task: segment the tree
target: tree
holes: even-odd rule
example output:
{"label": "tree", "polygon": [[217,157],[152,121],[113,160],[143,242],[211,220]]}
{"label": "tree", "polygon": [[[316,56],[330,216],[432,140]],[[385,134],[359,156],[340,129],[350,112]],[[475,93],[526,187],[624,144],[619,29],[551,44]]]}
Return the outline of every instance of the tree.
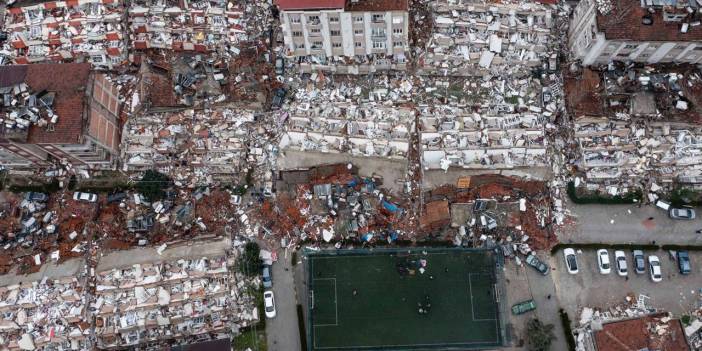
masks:
{"label": "tree", "polygon": [[544,325],[540,320],[535,318],[528,322],[527,327],[528,349],[531,351],[549,351],[552,341],[556,339],[553,332],[554,326],[553,324]]}
{"label": "tree", "polygon": [[147,170],[140,181],[137,182],[136,189],[150,201],[152,202],[157,201],[163,198],[165,194],[164,189],[170,185],[171,181],[168,176],[157,171],[151,170]]}
{"label": "tree", "polygon": [[243,254],[239,258],[237,264],[238,270],[242,273],[248,276],[255,276],[260,273],[260,269],[262,264],[262,260],[260,258],[260,248],[256,242],[250,242],[245,245]]}

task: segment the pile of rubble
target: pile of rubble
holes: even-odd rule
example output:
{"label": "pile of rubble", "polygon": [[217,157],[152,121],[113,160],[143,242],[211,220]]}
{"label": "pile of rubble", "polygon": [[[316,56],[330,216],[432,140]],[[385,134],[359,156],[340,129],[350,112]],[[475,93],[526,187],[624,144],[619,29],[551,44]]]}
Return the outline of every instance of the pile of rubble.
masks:
{"label": "pile of rubble", "polygon": [[123,34],[124,30],[122,20],[125,13],[125,9],[122,1],[87,0],[79,1],[27,2],[26,6],[21,6],[21,2],[5,11],[4,27],[12,33],[10,39],[4,44],[2,52],[10,57],[16,64],[25,64],[50,60],[56,62],[91,62],[95,68],[112,69],[122,66],[127,61],[127,52]]}
{"label": "pile of rubble", "polygon": [[4,123],[5,133],[8,133],[14,129],[21,131],[25,131],[32,125],[36,125],[43,128],[57,123],[59,117],[52,109],[53,104],[56,93],[47,91],[36,92],[32,92],[30,87],[25,82],[20,83],[0,89],[0,95],[2,95],[2,102],[0,105],[0,123]]}
{"label": "pile of rubble", "polygon": [[555,66],[556,56],[551,50],[555,40],[552,34],[554,6],[531,2],[510,1],[488,4],[476,1],[441,0],[431,2],[430,6],[433,12],[433,33],[426,46],[426,52],[418,56],[420,73],[455,76],[466,76],[481,75],[488,72],[498,72],[511,75],[521,75],[548,62],[550,66]]}
{"label": "pile of rubble", "polygon": [[210,257],[199,259],[184,259],[156,264],[136,264],[131,267],[96,273],[96,298],[90,305],[96,314],[96,326],[97,346],[103,348],[124,347],[176,338],[181,339],[194,338],[201,333],[228,334],[230,317],[229,308],[231,295],[226,257]]}
{"label": "pile of rubble", "polygon": [[0,310],[3,316],[0,331],[0,343],[8,349],[13,350],[89,349],[88,339],[90,331],[90,323],[86,322],[88,314],[85,308],[87,301],[87,295],[83,293],[83,278],[69,277],[67,278],[51,280],[47,279],[29,284],[16,284],[0,288]]}
{"label": "pile of rubble", "polygon": [[[615,195],[621,193],[621,189],[643,188],[648,191],[655,192],[670,187],[673,183],[694,185],[702,182],[702,160],[698,155],[702,152],[701,145],[698,141],[702,136],[698,123],[702,117],[702,77],[694,67],[639,67],[613,64],[599,71],[584,69],[581,73],[568,76],[566,82],[569,109],[574,118],[574,131],[579,153],[576,165],[589,190],[603,190]],[[650,200],[655,201],[656,195],[651,193]]]}

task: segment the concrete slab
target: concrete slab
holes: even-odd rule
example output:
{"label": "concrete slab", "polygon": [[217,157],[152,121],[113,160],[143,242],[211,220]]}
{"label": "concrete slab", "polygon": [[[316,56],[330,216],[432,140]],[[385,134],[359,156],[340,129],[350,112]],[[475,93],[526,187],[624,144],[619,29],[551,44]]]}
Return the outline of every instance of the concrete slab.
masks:
{"label": "concrete slab", "polygon": [[228,237],[217,240],[183,244],[178,246],[168,247],[159,255],[156,247],[138,248],[128,250],[112,252],[100,258],[97,268],[97,272],[105,271],[120,267],[130,266],[136,264],[155,263],[180,259],[188,259],[206,257],[213,257],[225,255],[226,251],[231,248],[231,241]]}
{"label": "concrete slab", "polygon": [[58,265],[52,264],[53,263],[44,264],[38,272],[25,275],[18,275],[11,272],[5,275],[0,276],[0,286],[4,286],[28,282],[41,281],[43,278],[54,279],[69,277],[77,277],[79,273],[83,268],[85,262],[83,258],[72,258]]}

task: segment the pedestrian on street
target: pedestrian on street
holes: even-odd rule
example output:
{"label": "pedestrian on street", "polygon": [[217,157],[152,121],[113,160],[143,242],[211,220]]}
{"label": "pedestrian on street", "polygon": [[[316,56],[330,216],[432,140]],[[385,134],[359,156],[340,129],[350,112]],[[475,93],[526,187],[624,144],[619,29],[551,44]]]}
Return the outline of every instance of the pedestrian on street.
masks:
{"label": "pedestrian on street", "polygon": [[649,217],[648,220],[650,221],[654,220],[654,217]]}
{"label": "pedestrian on street", "polygon": [[702,229],[699,229],[695,231],[695,233],[700,234],[702,233]]}
{"label": "pedestrian on street", "polygon": [[550,301],[551,297],[551,294],[549,294],[548,296],[547,294],[547,299],[549,299]]}

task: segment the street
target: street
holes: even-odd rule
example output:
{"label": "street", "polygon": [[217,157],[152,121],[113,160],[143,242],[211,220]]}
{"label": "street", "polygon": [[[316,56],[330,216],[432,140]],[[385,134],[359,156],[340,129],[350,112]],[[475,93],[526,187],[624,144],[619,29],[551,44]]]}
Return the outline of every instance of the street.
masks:
{"label": "street", "polygon": [[300,346],[299,331],[297,313],[297,301],[295,293],[295,287],[290,252],[286,258],[285,251],[279,250],[279,260],[272,265],[273,290],[275,298],[277,317],[266,320],[266,330],[268,349],[270,351],[281,351],[300,350]]}
{"label": "street", "polygon": [[[696,234],[697,230],[702,229],[702,222],[699,218],[690,221],[684,220],[673,220],[669,218],[667,212],[652,205],[645,205],[641,207],[634,205],[577,205],[570,202],[567,207],[576,218],[577,224],[572,227],[562,230],[558,235],[560,243],[571,243],[650,244],[654,241],[659,245],[668,244],[702,245],[702,234]],[[652,216],[654,220],[649,220]]]}

